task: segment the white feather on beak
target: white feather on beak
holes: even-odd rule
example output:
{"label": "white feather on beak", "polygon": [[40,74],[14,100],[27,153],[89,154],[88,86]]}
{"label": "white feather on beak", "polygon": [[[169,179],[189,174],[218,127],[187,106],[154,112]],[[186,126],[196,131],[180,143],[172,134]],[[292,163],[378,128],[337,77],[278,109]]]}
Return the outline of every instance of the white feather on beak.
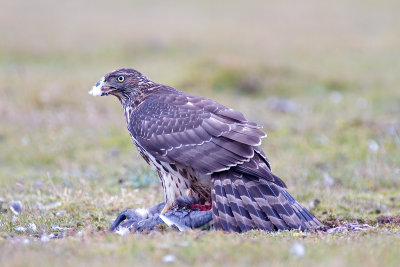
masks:
{"label": "white feather on beak", "polygon": [[100,96],[104,93],[101,90],[102,86],[103,87],[105,80],[105,79],[103,76],[96,84],[96,85],[92,87],[92,88],[88,93],[91,95],[96,96]]}

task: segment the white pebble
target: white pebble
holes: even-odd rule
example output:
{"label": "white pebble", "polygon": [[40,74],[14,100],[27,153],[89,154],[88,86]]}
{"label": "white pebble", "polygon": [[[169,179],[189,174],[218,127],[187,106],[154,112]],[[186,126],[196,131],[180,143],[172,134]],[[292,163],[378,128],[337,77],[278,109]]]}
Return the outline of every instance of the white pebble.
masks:
{"label": "white pebble", "polygon": [[165,263],[170,263],[175,262],[176,258],[175,256],[171,254],[166,254],[168,255],[165,255],[162,257],[162,261]]}
{"label": "white pebble", "polygon": [[321,145],[327,145],[329,143],[329,139],[326,135],[322,135],[319,137],[319,141]]}
{"label": "white pebble", "polygon": [[31,233],[35,233],[37,230],[36,224],[32,222],[30,223],[29,223],[28,227],[28,231]]}
{"label": "white pebble", "polygon": [[337,104],[341,102],[343,97],[342,95],[343,94],[337,91],[332,91],[330,95],[330,100],[335,104]]}
{"label": "white pebble", "polygon": [[334,185],[335,183],[334,177],[333,179],[328,173],[324,173],[323,176],[323,180],[325,185],[329,187]]}
{"label": "white pebble", "polygon": [[178,245],[182,247],[188,247],[189,246],[189,242],[184,241],[184,242],[179,243]]}
{"label": "white pebble", "polygon": [[29,137],[25,136],[21,138],[21,143],[24,147],[25,146],[29,145],[30,141]]}
{"label": "white pebble", "polygon": [[42,241],[40,242],[45,242],[43,243],[50,241],[50,237],[46,234],[44,234],[42,235],[40,240]]}
{"label": "white pebble", "polygon": [[15,231],[20,232],[21,232],[21,233],[26,231],[26,228],[22,226],[19,226],[15,228]]}
{"label": "white pebble", "polygon": [[376,152],[379,150],[379,146],[377,142],[374,140],[370,140],[369,142],[369,146],[368,146],[370,151],[375,153]]}
{"label": "white pebble", "polygon": [[60,210],[58,211],[57,211],[55,215],[61,217],[61,216],[65,216],[66,215],[66,211],[64,210]]}
{"label": "white pebble", "polygon": [[52,223],[52,229],[55,231],[60,231],[64,230],[64,228],[57,225],[53,225]]}
{"label": "white pebble", "polygon": [[290,249],[290,253],[296,257],[298,257],[300,258],[305,256],[306,250],[305,246],[302,244],[298,242],[295,242]]}

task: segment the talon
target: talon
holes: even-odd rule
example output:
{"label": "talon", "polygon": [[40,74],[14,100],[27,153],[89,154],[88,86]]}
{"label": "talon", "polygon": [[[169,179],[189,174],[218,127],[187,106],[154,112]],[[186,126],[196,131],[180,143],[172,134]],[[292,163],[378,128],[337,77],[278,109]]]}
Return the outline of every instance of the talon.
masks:
{"label": "talon", "polygon": [[171,211],[172,206],[167,203],[166,203],[162,211],[161,212],[162,214],[168,212],[170,209]]}

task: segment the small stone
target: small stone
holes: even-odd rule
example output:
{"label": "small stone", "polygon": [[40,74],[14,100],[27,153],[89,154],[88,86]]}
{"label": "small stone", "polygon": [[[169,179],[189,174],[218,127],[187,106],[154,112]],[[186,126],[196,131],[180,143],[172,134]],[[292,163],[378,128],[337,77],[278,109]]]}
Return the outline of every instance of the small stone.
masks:
{"label": "small stone", "polygon": [[306,252],[306,249],[304,245],[299,242],[295,242],[290,249],[290,253],[294,256],[300,258],[304,257]]}
{"label": "small stone", "polygon": [[174,255],[170,254],[167,254],[162,257],[162,261],[165,263],[171,263],[175,262],[176,258]]}
{"label": "small stone", "polygon": [[335,184],[335,180],[327,173],[324,173],[323,176],[323,180],[325,185],[328,186],[333,186]]}
{"label": "small stone", "polygon": [[29,145],[30,141],[29,137],[25,136],[21,138],[21,143],[24,147],[25,146]]}
{"label": "small stone", "polygon": [[64,230],[64,228],[57,225],[53,225],[52,223],[52,229],[55,231],[60,231]]}
{"label": "small stone", "polygon": [[43,234],[40,239],[42,243],[43,241],[44,243],[50,241],[50,237],[46,234]]}
{"label": "small stone", "polygon": [[22,233],[26,231],[26,228],[22,226],[19,226],[15,228],[15,231]]}
{"label": "small stone", "polygon": [[36,224],[32,222],[30,223],[29,223],[28,227],[28,231],[31,233],[35,233],[37,230]]}
{"label": "small stone", "polygon": [[337,91],[332,91],[330,94],[330,100],[335,104],[337,104],[341,102],[343,97],[342,95],[343,94]]}
{"label": "small stone", "polygon": [[326,135],[322,135],[319,137],[319,141],[321,145],[327,145],[329,143],[329,139]]}
{"label": "small stone", "polygon": [[54,214],[57,216],[61,217],[66,215],[66,211],[64,210],[59,210]]}
{"label": "small stone", "polygon": [[30,244],[30,240],[28,238],[24,238],[22,241],[23,244],[25,245],[29,245]]}
{"label": "small stone", "polygon": [[179,246],[184,247],[188,247],[189,246],[189,242],[184,241],[184,242],[179,243]]}
{"label": "small stone", "polygon": [[11,211],[16,215],[17,215],[21,212],[23,207],[22,208],[22,204],[21,201],[10,201],[10,203],[9,203]]}
{"label": "small stone", "polygon": [[375,153],[379,150],[379,146],[377,142],[375,140],[371,140],[370,139],[369,144],[368,146],[370,151]]}

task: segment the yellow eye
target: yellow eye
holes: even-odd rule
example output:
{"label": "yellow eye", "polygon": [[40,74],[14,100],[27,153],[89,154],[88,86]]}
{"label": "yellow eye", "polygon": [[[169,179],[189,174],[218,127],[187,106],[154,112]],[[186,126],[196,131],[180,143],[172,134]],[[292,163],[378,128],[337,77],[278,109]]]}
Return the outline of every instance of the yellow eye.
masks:
{"label": "yellow eye", "polygon": [[118,76],[117,79],[118,82],[123,82],[125,78],[123,77],[125,76]]}

